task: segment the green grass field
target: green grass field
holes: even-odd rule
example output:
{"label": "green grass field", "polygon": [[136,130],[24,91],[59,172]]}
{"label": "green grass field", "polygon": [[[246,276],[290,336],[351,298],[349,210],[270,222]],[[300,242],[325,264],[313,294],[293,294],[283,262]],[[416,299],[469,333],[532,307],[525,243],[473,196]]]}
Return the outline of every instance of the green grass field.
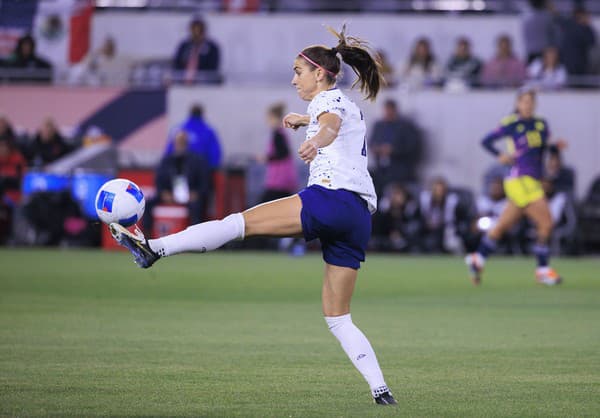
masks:
{"label": "green grass field", "polygon": [[318,254],[296,259],[281,254],[230,252],[182,256],[166,259],[147,272],[135,267],[128,254],[93,251],[0,250],[0,416],[63,416],[120,415],[228,417],[368,417],[375,416],[470,417],[556,417],[600,416],[600,259],[561,259],[554,264],[567,279],[561,287],[547,288],[533,283],[533,259],[499,258],[489,261],[482,288],[473,288],[466,278],[461,258],[371,256],[361,272],[353,304],[353,319],[373,343],[389,385],[399,401],[398,408],[373,405],[367,386],[328,331],[319,308],[322,263]]}

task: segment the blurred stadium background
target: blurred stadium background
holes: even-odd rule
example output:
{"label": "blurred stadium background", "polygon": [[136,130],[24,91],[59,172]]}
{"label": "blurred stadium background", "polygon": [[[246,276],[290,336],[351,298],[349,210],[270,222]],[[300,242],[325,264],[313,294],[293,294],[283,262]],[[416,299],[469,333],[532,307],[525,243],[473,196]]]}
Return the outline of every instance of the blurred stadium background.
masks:
{"label": "blurred stadium background", "polygon": [[[162,210],[175,202],[157,197],[158,227],[163,234],[192,220],[212,218],[256,204],[264,194],[264,174],[271,134],[266,118],[267,108],[280,102],[290,111],[303,111],[305,107],[290,86],[290,65],[297,51],[307,44],[334,42],[323,26],[339,27],[347,21],[351,32],[369,40],[385,60],[388,85],[378,102],[363,105],[368,124],[372,171],[376,179],[384,216],[389,210],[395,184],[404,187],[419,210],[408,219],[414,224],[404,243],[385,236],[394,218],[376,217],[373,249],[412,252],[464,252],[477,240],[477,219],[497,216],[494,204],[502,202],[503,196],[490,196],[490,184],[503,170],[479,147],[479,140],[513,109],[515,89],[524,84],[535,85],[540,91],[538,112],[549,121],[554,141],[564,141],[555,166],[548,168],[556,227],[553,252],[575,254],[597,251],[600,238],[598,206],[600,141],[599,110],[600,62],[598,2],[564,1],[264,1],[254,0],[174,1],[114,0],[94,1],[57,0],[53,1],[1,1],[0,6],[0,113],[3,138],[10,138],[12,155],[3,161],[1,241],[13,245],[100,245],[99,228],[94,223],[93,197],[102,179],[124,175],[140,183],[149,201],[157,194],[155,173],[176,133],[187,120],[192,105],[201,105],[204,122],[214,130],[218,150],[205,156],[211,177],[198,188],[202,207],[187,217],[184,211]],[[179,50],[196,22],[202,27],[198,45],[204,45],[194,71],[189,74],[187,56]],[[393,128],[392,140],[382,140],[375,123],[385,123],[385,101],[397,103],[399,126]],[[527,253],[532,232],[525,223],[505,247],[507,253]],[[506,74],[493,70],[500,67],[496,43],[503,34],[512,42],[511,69]],[[441,195],[440,204],[447,213],[438,221],[430,206],[432,183],[439,178],[449,189]],[[559,51],[559,64],[541,75],[532,68],[547,48]],[[303,132],[288,133],[293,155]],[[392,141],[392,157],[382,155],[378,144]],[[187,129],[193,140],[203,143],[206,132]],[[423,58],[412,53],[418,43],[429,44]],[[34,44],[34,52],[24,57],[20,51],[22,44]],[[470,53],[458,55],[459,40],[467,42]],[[307,172],[296,160],[300,188]],[[340,83],[347,88],[353,79],[347,71]],[[411,235],[432,237],[425,242],[411,239]],[[186,204],[186,195],[176,201]]]}
{"label": "blurred stadium background", "polygon": [[[600,237],[600,0],[437,0],[0,0],[0,244],[0,388],[0,415],[369,416],[358,380],[319,322],[318,297],[320,270],[316,248],[293,241],[258,240],[229,246],[229,250],[200,260],[191,257],[170,260],[148,273],[135,270],[126,254],[120,254],[95,216],[94,197],[101,183],[113,177],[131,178],[141,186],[150,204],[145,224],[152,224],[149,236],[181,230],[191,221],[215,218],[255,205],[266,195],[265,172],[272,160],[292,155],[300,189],[308,173],[295,154],[304,132],[289,132],[289,151],[269,148],[276,130],[266,122],[269,109],[282,103],[288,111],[303,112],[306,107],[290,85],[292,60],[306,44],[335,44],[325,27],[348,23],[349,33],[367,39],[384,60],[388,85],[375,103],[361,103],[367,120],[372,169],[380,196],[380,213],[374,218],[373,253],[364,271],[355,304],[393,382],[410,416],[598,416],[598,321],[600,295],[597,258]],[[533,288],[533,261],[517,257],[530,254],[533,228],[524,221],[503,242],[499,251],[513,258],[500,259],[480,294],[469,288],[460,255],[471,249],[501,209],[505,197],[493,187],[504,171],[480,146],[480,139],[513,109],[516,90],[525,84],[538,88],[538,113],[549,121],[553,143],[546,181],[555,225],[551,251],[559,257],[556,264],[566,281],[561,290]],[[177,190],[169,156],[180,131],[206,164],[195,184]],[[197,51],[187,40],[192,30],[200,31]],[[499,37],[507,36],[513,52],[500,51]],[[286,251],[299,258],[290,261],[286,255],[255,251],[264,249]],[[339,84],[349,89],[353,77],[347,71]],[[330,385],[341,396],[336,400],[325,396]],[[376,134],[393,131],[389,141]],[[391,155],[379,146],[388,141]],[[309,356],[312,346],[322,357]],[[189,48],[200,55],[190,60]],[[458,52],[462,43],[471,53]]]}

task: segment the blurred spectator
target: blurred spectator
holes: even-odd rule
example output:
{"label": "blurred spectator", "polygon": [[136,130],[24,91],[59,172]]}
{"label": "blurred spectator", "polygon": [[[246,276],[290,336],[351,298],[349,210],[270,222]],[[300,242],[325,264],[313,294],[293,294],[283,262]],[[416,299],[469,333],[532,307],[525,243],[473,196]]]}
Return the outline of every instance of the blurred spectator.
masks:
{"label": "blurred spectator", "polygon": [[540,87],[543,89],[559,89],[565,86],[567,79],[567,72],[565,67],[559,62],[559,50],[555,47],[547,47],[544,51],[542,58],[535,59],[529,66],[527,70],[529,79],[535,81],[535,85]]}
{"label": "blurred spectator", "polygon": [[580,225],[581,239],[585,251],[600,249],[600,176],[597,176],[593,181],[579,208],[579,214],[578,218]]}
{"label": "blurred spectator", "polygon": [[46,245],[69,244],[75,242],[79,244],[97,244],[98,228],[94,227],[93,223],[86,220],[79,205],[73,198],[69,190],[58,192],[38,192],[31,194],[22,208],[22,212],[28,226],[28,231],[23,238],[28,244],[39,245]]}
{"label": "blurred spectator", "polygon": [[373,128],[369,145],[371,151],[375,156],[373,175],[376,187],[379,193],[388,184],[392,182],[405,183],[415,182],[418,176],[417,174],[418,168],[423,158],[424,140],[421,129],[410,118],[400,115],[397,104],[394,100],[389,99],[384,102],[383,111],[383,118],[377,121]]}
{"label": "blurred spectator", "polygon": [[548,156],[545,169],[547,179],[552,182],[552,189],[558,192],[566,192],[572,196],[574,195],[575,179],[575,171],[571,168],[563,165],[562,156],[559,145],[551,145],[548,149]]}
{"label": "blurred spectator", "polygon": [[16,136],[13,129],[11,124],[7,117],[0,115],[0,140],[7,140],[12,142],[16,140]]}
{"label": "blurred spectator", "polygon": [[[475,200],[475,215],[472,220],[469,231],[462,236],[467,252],[475,251],[478,246],[481,239],[485,233],[495,226],[499,219],[506,205],[507,201],[503,185],[504,174],[498,173],[486,182],[483,194],[478,195]],[[526,232],[523,227],[523,223],[519,222],[510,229],[497,243],[497,252],[512,254],[522,253],[521,241]]]}
{"label": "blurred spectator", "polygon": [[466,85],[472,86],[478,83],[478,79],[481,69],[481,62],[478,58],[473,56],[471,52],[471,44],[469,39],[465,37],[461,37],[457,41],[455,49],[453,54],[448,61],[446,69],[447,73],[447,82],[451,80],[455,81],[457,80],[461,81]]}
{"label": "blurred spectator", "polygon": [[423,87],[437,84],[441,80],[442,72],[432,51],[429,38],[422,37],[417,40],[412,51],[408,62],[403,65],[400,74],[401,82],[413,87]]}
{"label": "blurred spectator", "polygon": [[542,57],[543,52],[549,47],[554,47],[558,46],[559,40],[559,29],[547,0],[529,0],[531,8],[524,16],[522,24],[527,64],[531,64],[535,60]]}
{"label": "blurred spectator", "polygon": [[8,196],[13,202],[20,191],[22,178],[26,170],[27,165],[25,159],[15,145],[13,141],[7,138],[0,138],[0,201],[3,196]]}
{"label": "blurred spectator", "polygon": [[596,76],[600,75],[600,43],[596,42],[590,50],[589,53],[589,58],[588,69],[590,74]]}
{"label": "blurred spectator", "polygon": [[383,197],[380,201],[378,211],[374,216],[373,223],[373,232],[376,249],[387,251],[417,251],[420,240],[420,219],[418,202],[414,199],[405,187],[398,183],[393,183],[387,186]]}
{"label": "blurred spectator", "polygon": [[132,61],[127,57],[117,54],[117,48],[115,40],[111,37],[107,37],[101,47],[97,50],[89,54],[77,68],[74,68],[72,77],[75,82],[94,85],[125,85],[129,80],[129,76],[132,66]]}
{"label": "blurred spectator", "polygon": [[30,165],[39,167],[52,162],[67,154],[71,149],[59,131],[55,123],[51,118],[47,118],[43,123],[33,140],[29,145],[27,151],[27,159]]}
{"label": "blurred spectator", "polygon": [[16,147],[12,135],[5,133],[1,133],[3,121],[10,129],[10,126],[5,118],[0,117],[0,244],[4,243],[10,236],[12,228],[14,208],[20,199],[21,181],[26,169],[26,161]]}
{"label": "blurred spectator", "polygon": [[558,19],[561,30],[561,37],[560,54],[569,74],[579,76],[588,74],[589,56],[590,51],[596,42],[596,36],[593,28],[591,24],[589,15],[585,9],[581,6],[575,6],[572,16]]}
{"label": "blurred spectator", "polygon": [[395,78],[396,77],[395,70],[391,63],[389,61],[385,52],[381,49],[376,51],[376,57],[379,61],[381,65],[382,73],[386,82],[385,87],[395,87],[397,82]]}
{"label": "blurred spectator", "polygon": [[[216,133],[214,129],[203,120],[204,110],[202,106],[198,104],[194,104],[191,108],[188,118],[175,129],[175,134],[180,130],[186,131],[188,138],[188,146],[191,151],[201,156],[208,164],[211,171],[217,170],[221,164],[222,155],[220,143]],[[165,151],[166,155],[172,154],[174,150],[174,140],[170,138]]]}
{"label": "blurred spectator", "polygon": [[482,80],[483,84],[492,87],[515,87],[521,84],[525,78],[526,72],[524,64],[514,55],[511,38],[507,35],[501,35],[497,40],[497,48],[495,56],[489,61],[485,65],[483,72]]}
{"label": "blurred spectator", "polygon": [[47,61],[36,55],[36,44],[34,38],[30,35],[25,35],[18,40],[13,54],[3,62],[3,66],[13,69],[19,69],[19,72],[9,77],[12,81],[30,81],[49,82],[52,78],[52,65]]}
{"label": "blurred spectator", "polygon": [[[219,73],[220,57],[220,51],[218,45],[213,41],[206,37],[206,24],[202,19],[196,18],[190,24],[190,37],[179,44],[173,62],[173,69],[181,73],[175,80],[181,80],[187,83],[200,82],[206,82],[217,83],[221,81]],[[199,71],[204,72],[199,75]]]}
{"label": "blurred spectator", "polygon": [[270,138],[266,158],[265,190],[261,200],[265,202],[285,197],[290,195],[296,192],[298,188],[298,182],[296,168],[291,150],[289,146],[288,139],[282,126],[282,121],[286,107],[282,104],[275,104],[268,109],[267,116],[267,120],[270,130]]}
{"label": "blurred spectator", "polygon": [[488,217],[494,220],[497,220],[502,212],[506,203],[506,197],[504,192],[503,177],[495,177],[489,182],[486,193],[478,196],[476,200],[476,205],[477,215],[480,217]]}
{"label": "blurred spectator", "polygon": [[205,210],[210,181],[209,168],[205,160],[199,155],[190,150],[188,140],[188,133],[182,129],[175,134],[172,153],[163,157],[157,170],[155,179],[157,193],[156,197],[147,202],[143,222],[145,229],[152,234],[153,222],[153,208],[160,204],[169,205],[186,205],[188,209],[189,219],[192,225],[206,220]]}
{"label": "blurred spectator", "polygon": [[87,147],[99,144],[111,143],[112,141],[111,137],[104,132],[97,126],[91,125],[86,131],[83,137],[81,147]]}
{"label": "blurred spectator", "polygon": [[466,221],[467,213],[460,204],[459,196],[455,193],[449,191],[447,181],[441,177],[437,177],[431,183],[430,189],[422,191],[419,198],[419,203],[422,226],[421,241],[422,248],[427,252],[457,252],[462,251],[462,245],[461,238],[458,233],[459,227],[459,223]]}
{"label": "blurred spectator", "polygon": [[575,232],[577,224],[577,217],[575,207],[571,195],[568,193],[555,190],[552,179],[545,178],[541,181],[548,204],[554,225],[553,228],[550,247],[554,254],[559,254],[565,252],[572,252],[575,236]]}

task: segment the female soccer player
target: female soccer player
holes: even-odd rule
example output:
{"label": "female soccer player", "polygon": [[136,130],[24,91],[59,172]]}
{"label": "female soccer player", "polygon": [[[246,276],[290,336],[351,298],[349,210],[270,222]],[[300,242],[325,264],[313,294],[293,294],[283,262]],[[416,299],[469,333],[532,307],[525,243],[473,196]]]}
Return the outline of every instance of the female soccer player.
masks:
{"label": "female soccer player", "polygon": [[[543,172],[543,156],[548,144],[549,130],[547,122],[543,119],[534,115],[536,95],[534,90],[524,89],[518,92],[516,103],[516,112],[504,118],[500,127],[486,136],[482,141],[484,148],[497,157],[499,163],[512,165],[509,176],[503,181],[508,202],[497,223],[482,239],[476,252],[468,255],[465,260],[469,268],[474,285],[480,284],[482,271],[486,258],[494,251],[497,242],[524,214],[536,225],[537,241],[533,249],[537,259],[536,280],[540,283],[548,285],[560,284],[561,279],[555,271],[549,267],[549,251],[548,242],[552,229],[552,217],[540,182]],[[509,147],[511,153],[503,153],[494,146],[494,142],[505,137],[510,138]]]}
{"label": "female soccer player", "polygon": [[160,258],[188,251],[210,252],[230,241],[256,236],[282,237],[303,235],[306,240],[320,239],[326,268],[322,290],[322,306],[327,324],[354,365],[364,377],[377,404],[397,404],[385,382],[375,354],[365,335],[353,324],[350,313],[350,304],[360,263],[365,260],[365,251],[371,232],[371,215],[376,209],[376,197],[372,180],[367,170],[366,126],[361,111],[336,85],[341,63],[339,57],[356,72],[361,90],[368,99],[374,100],[383,81],[378,62],[374,59],[361,41],[353,37],[346,37],[344,28],[339,34],[331,30],[338,38],[337,47],[311,46],[300,51],[294,62],[292,83],[301,99],[309,102],[307,114],[289,113],[283,119],[283,125],[288,128],[307,127],[306,139],[298,149],[299,157],[310,165],[310,176],[307,188],[295,195],[259,205],[243,212],[230,215],[221,220],[196,224],[179,233],[147,241],[140,232],[133,234],[118,224],[111,224],[110,228],[114,238],[131,251],[140,267],[147,268]]}

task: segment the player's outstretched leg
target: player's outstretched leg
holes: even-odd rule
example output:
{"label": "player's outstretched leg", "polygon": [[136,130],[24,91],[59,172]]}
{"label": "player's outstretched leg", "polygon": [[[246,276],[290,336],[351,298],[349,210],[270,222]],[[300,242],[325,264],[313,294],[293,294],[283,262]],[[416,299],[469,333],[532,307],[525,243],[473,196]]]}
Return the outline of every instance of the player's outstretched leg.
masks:
{"label": "player's outstretched leg", "polygon": [[349,312],[351,299],[358,271],[354,269],[327,264],[322,293],[323,311],[330,331],[334,335],[353,364],[369,384],[375,403],[382,405],[393,405],[397,403],[386,384],[375,353],[368,339],[353,322]]}
{"label": "player's outstretched leg", "polygon": [[135,261],[140,267],[145,268],[152,266],[159,258],[188,251],[203,252],[210,251],[218,248],[230,241],[237,239],[243,239],[245,226],[244,217],[240,212],[228,216],[221,220],[201,223],[193,225],[180,232],[156,239],[147,240],[138,228],[134,234],[115,222],[109,226],[114,239],[132,253]]}
{"label": "player's outstretched leg", "polygon": [[143,268],[147,268],[160,258],[186,252],[198,252],[202,253],[214,250],[233,240],[241,240],[246,237],[257,236],[296,236],[302,233],[300,214],[302,209],[302,203],[297,194],[289,197],[269,202],[256,206],[241,213],[234,213],[220,220],[205,222],[193,225],[180,232],[155,239],[146,240],[139,229],[134,234],[117,224],[111,225],[111,231],[115,239],[132,253],[137,264]]}

